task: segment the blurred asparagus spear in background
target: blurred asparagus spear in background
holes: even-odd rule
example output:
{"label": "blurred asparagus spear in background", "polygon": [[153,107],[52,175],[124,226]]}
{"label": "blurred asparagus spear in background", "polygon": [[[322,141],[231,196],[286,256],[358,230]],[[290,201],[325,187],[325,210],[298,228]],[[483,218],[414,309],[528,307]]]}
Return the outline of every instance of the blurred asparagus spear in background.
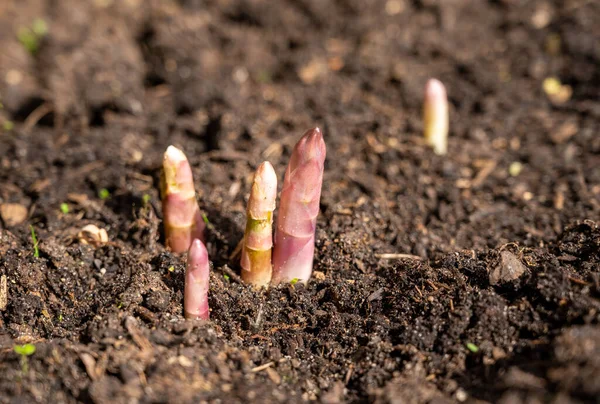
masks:
{"label": "blurred asparagus spear in background", "polygon": [[272,272],[271,256],[273,243],[272,234],[272,221],[276,203],[277,189],[277,178],[272,165],[268,162],[263,162],[258,168],[255,174],[247,208],[247,221],[241,259],[242,277],[244,281],[257,287],[267,286],[271,280]]}
{"label": "blurred asparagus spear in background", "polygon": [[187,251],[193,239],[204,240],[204,231],[205,225],[196,200],[192,172],[190,165],[184,153],[173,146],[169,146],[164,154],[163,167],[161,178],[161,190],[163,215],[166,245],[174,252],[183,252]]}
{"label": "blurred asparagus spear in background", "polygon": [[184,312],[185,318],[209,320],[208,292],[209,288],[209,262],[208,253],[203,243],[198,239],[194,239],[188,251],[185,279],[184,294]]}
{"label": "blurred asparagus spear in background", "polygon": [[445,87],[438,79],[429,79],[425,87],[424,104],[424,134],[427,144],[433,148],[435,153],[439,155],[445,155],[447,152],[447,142],[449,126],[449,119],[447,95]]}
{"label": "blurred asparagus spear in background", "polygon": [[321,130],[314,128],[306,132],[294,148],[286,171],[281,195],[275,235],[275,244],[273,252],[273,283],[288,282],[294,280],[306,283],[311,276],[313,261],[316,224],[316,220],[319,210],[319,205],[323,176],[326,148]]}

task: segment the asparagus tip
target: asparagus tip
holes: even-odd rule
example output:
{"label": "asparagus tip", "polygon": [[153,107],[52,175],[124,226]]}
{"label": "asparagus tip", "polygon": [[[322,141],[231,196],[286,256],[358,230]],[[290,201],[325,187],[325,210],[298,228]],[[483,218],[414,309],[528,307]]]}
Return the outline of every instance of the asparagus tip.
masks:
{"label": "asparagus tip", "polygon": [[425,94],[426,98],[436,100],[446,98],[446,91],[445,87],[441,81],[434,78],[430,78],[427,82],[425,89]]}
{"label": "asparagus tip", "polygon": [[254,178],[250,195],[248,202],[246,231],[244,237],[244,246],[241,259],[242,279],[256,287],[268,286],[272,275],[272,214],[275,209],[277,192],[277,177],[273,168],[269,162],[264,162],[257,169]]}
{"label": "asparagus tip", "polygon": [[198,239],[193,239],[188,253],[186,269],[184,295],[184,313],[186,318],[199,319],[208,320],[209,316],[208,295],[209,285],[209,259],[207,250],[203,243]]}
{"label": "asparagus tip", "polygon": [[313,128],[306,132],[294,148],[287,168],[281,193],[273,254],[273,283],[285,282],[297,277],[301,282],[305,282],[311,277],[313,261],[316,221],[319,210],[319,204],[323,177],[324,163],[326,156],[326,146],[320,128]]}
{"label": "asparagus tip", "polygon": [[170,163],[171,164],[176,164],[183,161],[186,161],[187,159],[184,153],[179,149],[172,145],[169,145],[164,155],[164,159]]}
{"label": "asparagus tip", "polygon": [[428,80],[425,87],[424,102],[424,134],[427,144],[433,147],[435,153],[439,155],[443,155],[447,153],[447,143],[449,123],[447,94],[445,87],[442,82],[433,78]]}

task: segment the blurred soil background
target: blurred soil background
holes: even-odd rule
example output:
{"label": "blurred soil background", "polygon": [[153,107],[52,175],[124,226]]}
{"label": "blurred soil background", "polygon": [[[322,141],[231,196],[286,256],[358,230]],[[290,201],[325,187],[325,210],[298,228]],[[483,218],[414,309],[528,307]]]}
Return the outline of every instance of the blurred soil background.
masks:
{"label": "blurred soil background", "polygon": [[[591,0],[217,0],[143,1],[2,0],[0,8],[0,402],[105,403],[186,402],[373,402],[377,403],[474,402],[600,402],[600,2]],[[328,149],[313,279],[306,286],[287,285],[256,292],[239,282],[236,250],[245,226],[245,204],[253,171],[265,159],[274,164],[281,181],[292,147],[306,129],[318,125],[323,129]],[[184,258],[163,248],[158,180],[163,152],[170,143],[182,148],[192,163],[201,206],[210,223],[208,247],[214,266],[211,276],[211,322],[185,321],[182,316]],[[421,114],[423,86],[433,76],[447,84],[451,107],[451,129],[448,156],[436,156],[423,144]],[[90,223],[107,232],[108,242],[84,242],[78,233]],[[36,346],[34,355],[20,357],[12,348],[25,342]],[[38,241],[36,257],[30,224]]]}

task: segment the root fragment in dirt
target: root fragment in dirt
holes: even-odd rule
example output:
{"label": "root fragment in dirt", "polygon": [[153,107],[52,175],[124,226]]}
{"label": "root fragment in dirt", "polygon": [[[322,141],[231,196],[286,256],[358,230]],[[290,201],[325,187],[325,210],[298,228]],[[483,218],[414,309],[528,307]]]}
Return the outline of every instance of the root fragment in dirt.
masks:
{"label": "root fragment in dirt", "polygon": [[275,362],[269,362],[264,364],[253,368],[253,369],[250,370],[255,373],[269,368],[275,364]]}
{"label": "root fragment in dirt", "polygon": [[152,352],[152,345],[146,337],[142,334],[137,325],[137,321],[134,317],[128,316],[125,320],[124,325],[133,340],[140,349],[145,352]]}
{"label": "root fragment in dirt", "polygon": [[375,257],[380,259],[387,260],[403,259],[416,260],[421,260],[423,259],[419,256],[414,255],[410,254],[400,253],[382,253],[380,254],[375,254]]}
{"label": "root fragment in dirt", "polygon": [[471,183],[471,188],[477,188],[483,184],[484,182],[493,171],[496,167],[497,163],[496,161],[486,161],[481,169]]}
{"label": "root fragment in dirt", "polygon": [[223,274],[228,276],[229,278],[237,283],[241,284],[245,284],[244,283],[240,277],[230,268],[226,265],[222,266],[223,267],[218,268]]}
{"label": "root fragment in dirt", "polygon": [[8,294],[7,279],[6,275],[2,275],[0,278],[0,311],[4,311],[6,308],[8,304]]}
{"label": "root fragment in dirt", "polygon": [[80,353],[80,358],[91,380],[93,381],[97,379],[96,365],[96,361],[92,355],[84,352],[85,353]]}
{"label": "root fragment in dirt", "polygon": [[45,116],[53,111],[53,108],[51,104],[47,102],[45,102],[38,107],[32,112],[29,115],[25,120],[22,129],[24,132],[28,132],[35,127],[40,120]]}

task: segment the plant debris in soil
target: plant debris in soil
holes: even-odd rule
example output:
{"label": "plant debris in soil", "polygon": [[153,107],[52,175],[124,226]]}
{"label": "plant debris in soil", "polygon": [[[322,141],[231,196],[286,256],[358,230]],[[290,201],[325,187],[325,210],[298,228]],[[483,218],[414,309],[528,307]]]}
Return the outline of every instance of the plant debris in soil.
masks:
{"label": "plant debris in soil", "polygon": [[[483,1],[368,0],[202,1],[5,1],[0,4],[0,402],[57,402],[326,402],[597,402],[600,392],[600,82],[600,4],[583,0]],[[323,130],[328,151],[316,238],[315,272],[311,281],[256,291],[241,282],[235,250],[243,236],[246,200],[255,168],[267,159],[281,178],[293,145],[306,129],[319,125]],[[193,167],[199,203],[206,216],[211,261],[210,322],[183,319],[184,258],[165,249],[158,190],[162,154],[170,143],[185,151]],[[446,84],[450,103],[450,130],[447,156],[436,156],[422,140],[422,90],[430,76]]]}

